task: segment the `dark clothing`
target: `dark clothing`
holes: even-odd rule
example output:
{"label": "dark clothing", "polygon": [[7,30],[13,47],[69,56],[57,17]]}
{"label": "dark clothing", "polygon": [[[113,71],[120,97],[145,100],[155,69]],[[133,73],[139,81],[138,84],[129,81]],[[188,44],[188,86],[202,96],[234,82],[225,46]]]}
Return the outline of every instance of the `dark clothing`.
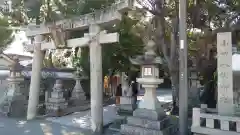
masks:
{"label": "dark clothing", "polygon": [[204,92],[202,96],[201,95],[200,99],[203,104],[207,104],[208,106],[208,108],[216,108],[216,104],[217,102],[215,98],[214,99],[215,95],[216,86],[214,81],[210,81],[209,83],[205,84],[204,88]]}
{"label": "dark clothing", "polygon": [[132,95],[134,98],[134,102],[136,105],[137,101],[138,89],[138,86],[136,82],[135,81],[132,85],[132,94],[134,95]]}
{"label": "dark clothing", "polygon": [[122,96],[122,88],[121,83],[119,86],[118,84],[116,91],[116,95],[114,96]]}
{"label": "dark clothing", "polygon": [[133,95],[131,96],[137,96],[138,92],[138,86],[136,82],[132,84],[132,93]]}
{"label": "dark clothing", "polygon": [[204,67],[203,75],[203,79],[201,83],[204,84],[204,90],[203,94],[200,98],[200,99],[203,104],[207,104],[208,106],[208,108],[215,108],[217,102],[215,98],[216,84],[214,77],[214,73],[216,70],[216,64],[214,60],[214,63],[212,65],[208,65],[205,69]]}

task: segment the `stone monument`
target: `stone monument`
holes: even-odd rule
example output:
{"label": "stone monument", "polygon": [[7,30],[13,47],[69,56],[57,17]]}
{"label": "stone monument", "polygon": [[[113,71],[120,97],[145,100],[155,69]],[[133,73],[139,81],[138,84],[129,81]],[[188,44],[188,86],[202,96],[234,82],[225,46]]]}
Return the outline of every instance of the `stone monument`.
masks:
{"label": "stone monument", "polygon": [[62,81],[63,80],[57,79],[54,85],[53,90],[51,93],[51,95],[46,104],[47,114],[51,116],[59,116],[64,115],[64,111],[68,108],[67,107],[68,104],[63,95],[64,93]]}
{"label": "stone monument", "polygon": [[128,78],[124,72],[123,72],[121,76],[122,90],[122,96],[120,98],[120,104],[118,112],[119,114],[123,113],[132,114],[135,109],[136,109],[136,105],[134,97],[132,96],[133,94],[132,89],[128,84]]}
{"label": "stone monument", "polygon": [[[236,109],[239,108],[233,104],[239,104],[238,101],[234,100],[234,94],[238,93],[234,93],[233,84],[233,79],[232,56],[232,39],[231,32],[217,33],[217,49],[218,55],[217,53],[218,61],[218,91],[217,89],[218,94],[217,107],[216,109],[210,109],[205,105],[201,105],[201,108],[194,108],[193,111],[193,116],[192,114],[193,120],[191,130],[195,135],[211,135],[215,134],[224,135],[240,135],[240,120],[239,115]],[[238,84],[239,82],[234,81]],[[239,85],[234,85],[237,86]]]}
{"label": "stone monument", "polygon": [[171,125],[170,123],[170,119],[165,113],[161,103],[158,100],[156,94],[156,88],[157,88],[159,84],[163,83],[163,79],[159,79],[159,73],[158,64],[162,64],[162,60],[161,58],[156,56],[155,51],[155,45],[154,41],[151,40],[147,42],[145,49],[146,50],[144,55],[142,56],[138,56],[134,59],[131,59],[131,62],[134,64],[142,65],[142,78],[137,78],[137,82],[140,83],[145,90],[145,93],[143,98],[138,105],[138,108],[133,112],[133,116],[127,117],[127,124],[125,124],[121,125],[121,134],[132,135],[171,135],[169,134],[175,135],[175,130],[178,128],[174,126],[176,125]]}

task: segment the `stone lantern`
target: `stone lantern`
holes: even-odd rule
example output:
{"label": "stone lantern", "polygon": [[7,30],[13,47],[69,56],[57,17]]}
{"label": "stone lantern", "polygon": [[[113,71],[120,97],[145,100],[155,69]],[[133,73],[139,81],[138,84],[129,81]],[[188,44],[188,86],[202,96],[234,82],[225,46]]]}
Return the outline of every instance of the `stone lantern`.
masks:
{"label": "stone lantern", "polygon": [[10,66],[9,68],[10,72],[8,79],[7,77],[8,83],[8,89],[3,102],[1,103],[0,107],[1,113],[2,113],[8,116],[17,117],[23,117],[26,115],[27,105],[27,98],[25,94],[24,96],[22,89],[21,84],[24,80],[24,78],[22,75],[22,71],[23,67],[19,64],[19,62],[17,58],[13,58],[14,62]]}
{"label": "stone lantern", "polygon": [[86,96],[81,84],[81,81],[87,79],[88,79],[87,75],[85,75],[85,74],[81,68],[77,68],[76,72],[75,73],[75,77],[76,83],[73,90],[71,94],[71,104],[74,105],[78,105],[83,104],[84,101],[86,101]]}
{"label": "stone lantern", "polygon": [[156,56],[155,49],[155,44],[153,40],[149,40],[146,45],[144,49],[145,49],[145,51],[144,55],[129,59],[132,63],[137,65],[141,65],[141,70],[142,76],[141,78],[137,78],[137,82],[142,85],[142,86],[145,90],[145,93],[143,98],[139,103],[137,109],[133,112],[133,116],[127,117],[127,124],[125,124],[121,125],[121,133],[124,134],[139,135],[137,134],[148,135],[153,135],[162,134],[166,135],[173,134],[175,127],[169,123],[169,118],[164,111],[162,105],[157,98],[156,92],[156,88],[157,88],[159,84],[163,83],[163,79],[159,79],[159,70],[158,68],[159,64],[162,64],[162,60],[160,57]]}
{"label": "stone lantern", "polygon": [[9,85],[8,90],[8,96],[11,96],[15,98],[17,96],[22,95],[20,84],[20,83],[24,81],[24,77],[22,76],[22,72],[23,66],[21,66],[17,58],[14,58],[14,62],[11,66],[10,64],[9,71],[10,69],[9,77],[7,79],[9,84],[7,85]]}
{"label": "stone lantern", "polygon": [[158,65],[163,63],[161,58],[156,56],[155,51],[155,45],[154,41],[150,40],[147,44],[145,48],[145,54],[142,56],[138,56],[134,59],[131,59],[132,64],[141,65],[141,72],[142,76],[141,78],[137,78],[137,82],[142,85],[142,86],[145,90],[145,94],[143,98],[143,100],[141,100],[138,106],[138,108],[144,109],[155,110],[155,111],[163,113],[163,108],[162,110],[161,105],[157,98],[156,93],[156,88],[157,88],[159,84],[163,83],[163,79],[159,79],[159,72]]}

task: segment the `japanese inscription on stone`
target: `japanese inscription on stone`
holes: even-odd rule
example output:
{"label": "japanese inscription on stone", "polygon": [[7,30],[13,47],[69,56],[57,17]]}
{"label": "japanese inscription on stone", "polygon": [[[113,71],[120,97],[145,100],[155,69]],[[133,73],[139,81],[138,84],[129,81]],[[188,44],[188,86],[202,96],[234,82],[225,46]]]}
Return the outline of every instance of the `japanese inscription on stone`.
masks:
{"label": "japanese inscription on stone", "polygon": [[225,32],[223,33],[218,33],[217,37],[217,41],[218,63],[218,111],[220,114],[229,115],[233,114],[234,110],[233,99],[233,84],[232,65],[232,37],[230,32]]}

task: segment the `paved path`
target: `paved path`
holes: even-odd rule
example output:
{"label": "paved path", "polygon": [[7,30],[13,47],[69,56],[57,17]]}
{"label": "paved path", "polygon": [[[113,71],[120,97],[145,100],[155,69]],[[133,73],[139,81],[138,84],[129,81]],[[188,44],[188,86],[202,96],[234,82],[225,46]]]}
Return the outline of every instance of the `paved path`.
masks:
{"label": "paved path", "polygon": [[[87,111],[75,113],[71,115],[60,117],[54,117],[45,119],[51,122],[58,123],[64,125],[87,129],[91,129],[91,115],[90,110]],[[103,108],[103,125],[105,126],[111,123],[120,118],[117,114],[117,109],[115,105],[110,105]],[[166,102],[164,103],[170,102],[172,101],[171,90],[158,90],[157,93],[157,98],[158,98],[160,102]],[[141,91],[140,90],[139,95],[143,95],[145,91]],[[141,100],[143,96],[139,96],[138,99]]]}
{"label": "paved path", "polygon": [[[90,115],[90,111],[83,111],[85,112],[74,113],[74,114],[58,118],[47,118],[46,120],[42,120],[26,121],[20,119],[16,119],[6,118],[0,117],[0,135],[91,135],[91,131],[87,130],[91,128],[90,122],[91,118]],[[116,114],[116,109],[114,105],[110,105],[105,107],[104,108],[104,125],[105,125],[112,122],[118,118]],[[157,92],[158,98],[161,101],[167,102],[171,101],[171,90],[161,90]],[[112,131],[107,131],[109,132],[102,135],[116,135],[111,132]],[[142,91],[138,93],[141,95]],[[139,99],[141,99],[141,96],[139,96]]]}
{"label": "paved path", "polygon": [[[46,120],[57,123],[64,125],[76,127],[81,128],[87,129],[91,129],[91,113],[89,110],[87,111],[75,113],[71,115],[60,117],[55,117],[47,118]],[[120,117],[116,115],[116,112],[117,110],[115,105],[110,105],[103,108],[104,113],[103,111],[103,125],[105,126],[113,122]]]}
{"label": "paved path", "polygon": [[[17,119],[6,118],[0,117],[0,135],[93,135],[90,130],[87,130],[79,128],[63,125],[57,123],[53,123],[45,120],[38,120],[28,121]],[[106,130],[105,133],[101,134],[102,135],[120,135],[119,133],[111,130]]]}
{"label": "paved path", "polygon": [[18,119],[2,118],[0,116],[0,134],[3,135],[91,135],[90,131],[88,131],[78,128],[68,126],[64,126],[56,123],[52,123],[48,121],[42,120],[27,121]]}

